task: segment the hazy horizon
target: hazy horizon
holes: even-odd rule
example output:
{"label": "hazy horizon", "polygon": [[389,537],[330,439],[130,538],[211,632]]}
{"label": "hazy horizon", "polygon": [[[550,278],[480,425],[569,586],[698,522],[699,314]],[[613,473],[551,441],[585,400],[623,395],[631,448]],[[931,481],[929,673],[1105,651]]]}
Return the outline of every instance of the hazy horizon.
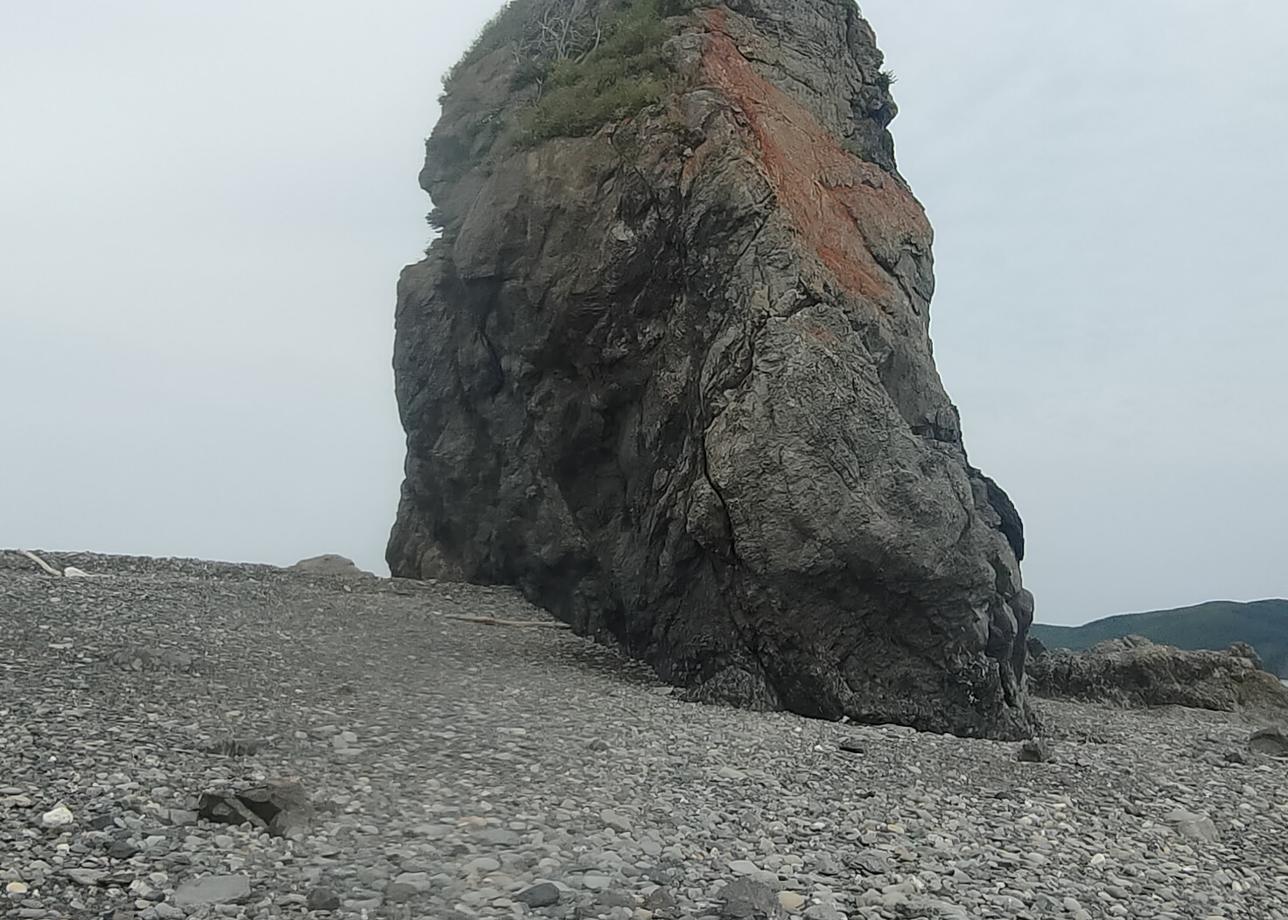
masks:
{"label": "hazy horizon", "polygon": [[[429,243],[428,200],[416,185],[425,139],[437,116],[438,80],[500,5],[391,0],[368,9],[327,2],[232,0],[215,8],[150,0],[71,0],[10,6],[0,41],[0,247],[0,366],[7,475],[0,477],[0,548],[92,551],[282,563],[333,551],[379,572],[401,482],[402,446],[390,368],[396,276]],[[1280,423],[1288,390],[1288,291],[1276,264],[1288,203],[1281,163],[1288,138],[1288,8],[1241,2],[1216,7],[1191,0],[1144,0],[1128,6],[1053,6],[1014,1],[871,0],[862,4],[886,53],[901,113],[893,125],[900,167],[935,224],[938,284],[932,326],[940,372],[961,413],[970,458],[1009,491],[1026,520],[1030,553],[1023,568],[1042,622],[1071,625],[1114,614],[1288,596],[1282,519],[1288,504],[1288,433]]]}

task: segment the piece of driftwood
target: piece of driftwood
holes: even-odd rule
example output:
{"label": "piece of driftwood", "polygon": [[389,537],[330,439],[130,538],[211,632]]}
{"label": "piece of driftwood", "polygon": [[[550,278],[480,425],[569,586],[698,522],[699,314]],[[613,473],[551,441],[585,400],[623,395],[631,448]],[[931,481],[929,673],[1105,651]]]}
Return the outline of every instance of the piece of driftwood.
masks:
{"label": "piece of driftwood", "polygon": [[110,577],[103,574],[90,573],[78,568],[69,566],[63,570],[64,577],[71,578],[85,578],[96,579]]}
{"label": "piece of driftwood", "polygon": [[567,630],[571,628],[569,624],[559,622],[506,620],[483,616],[453,615],[440,615],[443,619],[487,625],[523,628],[544,628],[562,630]]}
{"label": "piece of driftwood", "polygon": [[48,574],[55,577],[62,577],[62,573],[51,566],[33,552],[25,550],[18,550],[19,553],[35,563]]}

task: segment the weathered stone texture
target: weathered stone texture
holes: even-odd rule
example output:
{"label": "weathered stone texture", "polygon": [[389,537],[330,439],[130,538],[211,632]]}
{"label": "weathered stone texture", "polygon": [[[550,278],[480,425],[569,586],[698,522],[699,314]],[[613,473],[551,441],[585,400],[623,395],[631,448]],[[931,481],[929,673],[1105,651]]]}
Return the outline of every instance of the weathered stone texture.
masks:
{"label": "weathered stone texture", "polygon": [[1154,643],[1140,636],[1105,641],[1086,651],[1056,650],[1035,655],[1027,664],[1032,692],[1042,697],[1111,703],[1136,707],[1175,705],[1226,712],[1270,713],[1280,718],[1288,711],[1288,688],[1275,676],[1263,670],[1260,659],[1251,647],[1241,643],[1224,650],[1188,651]]}
{"label": "weathered stone texture", "polygon": [[514,584],[583,633],[615,642],[700,698],[977,735],[1024,736],[1031,727],[1023,686],[1025,639],[1034,603],[1021,584],[1022,523],[1002,489],[967,463],[958,418],[934,367],[928,323],[933,284],[930,225],[895,165],[888,125],[895,113],[872,32],[850,0],[745,0],[695,11],[668,46],[682,86],[666,106],[587,138],[509,149],[494,113],[523,103],[510,84],[513,55],[501,50],[467,67],[448,92],[422,177],[444,231],[422,262],[405,269],[399,288],[395,372],[408,449],[403,494],[387,557],[396,576]]}

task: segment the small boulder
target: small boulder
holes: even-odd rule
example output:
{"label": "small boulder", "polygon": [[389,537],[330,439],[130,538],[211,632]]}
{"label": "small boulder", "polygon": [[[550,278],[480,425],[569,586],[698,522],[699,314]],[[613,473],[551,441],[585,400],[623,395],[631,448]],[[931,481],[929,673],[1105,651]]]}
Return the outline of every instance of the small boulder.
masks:
{"label": "small boulder", "polygon": [[846,866],[857,873],[867,876],[878,876],[890,873],[892,869],[892,864],[889,855],[879,850],[872,849],[847,855],[844,860]]}
{"label": "small boulder", "polygon": [[1254,752],[1280,758],[1288,758],[1288,737],[1281,731],[1274,729],[1264,729],[1254,733],[1249,740],[1249,748]]}
{"label": "small boulder", "polygon": [[314,808],[300,783],[295,779],[277,778],[239,791],[229,790],[206,791],[199,797],[198,810],[200,817],[213,822],[235,825],[248,824],[266,830],[273,836],[294,837],[306,830],[314,815]]}
{"label": "small boulder", "polygon": [[404,872],[395,877],[390,886],[400,886],[404,890],[409,890],[412,896],[423,894],[431,891],[432,885],[429,874],[425,872]]}
{"label": "small boulder", "polygon": [[1017,755],[1017,760],[1023,763],[1050,763],[1053,759],[1052,752],[1044,740],[1037,738],[1022,742]]}
{"label": "small boulder", "polygon": [[126,839],[121,838],[113,841],[109,846],[107,851],[109,858],[120,860],[127,860],[132,858],[140,852],[139,848]]}
{"label": "small boulder", "polygon": [[309,911],[332,911],[339,910],[341,906],[341,900],[335,892],[325,887],[315,887],[309,891],[306,900],[306,906]]}
{"label": "small boulder", "polygon": [[392,882],[384,890],[385,901],[391,904],[404,904],[416,898],[420,893],[413,885],[397,882]]}
{"label": "small boulder", "polygon": [[182,883],[176,890],[172,898],[173,904],[180,908],[196,908],[209,905],[229,904],[243,901],[251,895],[250,878],[239,875],[227,875],[225,876],[211,876]]}
{"label": "small boulder", "polygon": [[721,896],[723,900],[720,916],[726,920],[782,920],[787,917],[787,912],[780,903],[774,890],[762,883],[743,878],[732,882],[723,889]]}
{"label": "small boulder", "polygon": [[522,841],[522,837],[516,832],[503,828],[486,828],[475,835],[475,840],[488,845],[500,847],[511,847],[518,846]]}
{"label": "small boulder", "polygon": [[676,909],[678,902],[674,894],[666,887],[659,885],[659,887],[645,897],[644,908],[653,912],[672,911]]}
{"label": "small boulder", "polygon": [[552,883],[543,882],[532,886],[522,891],[515,896],[515,900],[532,908],[542,908],[552,906],[559,902],[561,895],[559,888]]}
{"label": "small boulder", "polygon": [[66,805],[60,804],[42,815],[41,820],[42,825],[48,828],[61,828],[66,827],[75,823],[74,815]]}
{"label": "small boulder", "polygon": [[811,865],[814,872],[819,875],[830,876],[839,876],[844,874],[844,867],[838,859],[828,852],[822,852],[812,855],[811,860]]}
{"label": "small boulder", "polygon": [[1219,833],[1214,823],[1208,816],[1193,813],[1181,808],[1177,808],[1168,814],[1165,820],[1179,835],[1198,842],[1216,842],[1219,838]]}
{"label": "small boulder", "polygon": [[197,811],[186,809],[170,809],[168,813],[169,824],[178,827],[185,827],[195,825],[199,819],[199,815]]}
{"label": "small boulder", "polygon": [[610,828],[620,833],[630,833],[632,830],[632,823],[629,818],[613,810],[606,810],[601,813],[601,820]]}
{"label": "small boulder", "polygon": [[85,887],[93,887],[98,885],[100,881],[104,879],[107,873],[98,870],[82,868],[72,868],[65,871],[66,876],[74,883]]}
{"label": "small boulder", "polygon": [[303,559],[289,567],[288,571],[299,574],[315,576],[350,578],[374,578],[374,574],[361,569],[351,560],[343,556],[332,554],[325,554],[319,556]]}
{"label": "small boulder", "polygon": [[806,903],[806,899],[804,895],[798,892],[785,890],[778,893],[778,899],[781,907],[790,912],[797,912],[801,911]]}

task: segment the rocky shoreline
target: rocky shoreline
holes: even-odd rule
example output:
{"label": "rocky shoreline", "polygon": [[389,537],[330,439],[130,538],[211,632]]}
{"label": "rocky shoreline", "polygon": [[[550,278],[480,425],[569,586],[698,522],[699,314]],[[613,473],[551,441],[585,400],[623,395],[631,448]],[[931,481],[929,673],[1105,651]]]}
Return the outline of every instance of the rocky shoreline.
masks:
{"label": "rocky shoreline", "polygon": [[[635,920],[701,917],[911,918],[1288,918],[1288,763],[1248,747],[1259,724],[1240,716],[1174,708],[1139,710],[1037,701],[1050,762],[1022,763],[1016,745],[684,703],[642,668],[565,631],[489,625],[452,616],[539,623],[550,619],[508,590],[307,575],[261,566],[63,554],[45,557],[103,578],[51,578],[22,557],[0,553],[0,719],[0,889],[6,916],[177,919],[181,917],[605,918]],[[314,810],[306,825],[281,837],[257,826],[214,823],[197,815],[201,793],[217,788],[243,789],[276,777],[294,777]]]}
{"label": "rocky shoreline", "polygon": [[[1003,487],[969,462],[959,417],[936,368],[930,334],[934,236],[921,204],[894,165],[892,84],[873,31],[852,0],[760,0],[738,3],[635,3],[625,34],[651,28],[667,88],[654,104],[527,145],[522,123],[548,100],[531,75],[558,66],[562,80],[580,65],[561,48],[540,55],[546,13],[593,42],[614,31],[607,0],[537,0],[513,4],[448,79],[420,178],[443,234],[400,276],[393,364],[400,418],[407,436],[406,473],[386,558],[395,576],[512,585],[582,635],[609,637],[668,681],[713,702],[788,710],[815,718],[889,722],[976,737],[1025,739],[1033,727],[1023,689],[1025,639],[1038,602],[1023,586],[1024,523]],[[587,103],[608,91],[602,74],[586,77]]]}

